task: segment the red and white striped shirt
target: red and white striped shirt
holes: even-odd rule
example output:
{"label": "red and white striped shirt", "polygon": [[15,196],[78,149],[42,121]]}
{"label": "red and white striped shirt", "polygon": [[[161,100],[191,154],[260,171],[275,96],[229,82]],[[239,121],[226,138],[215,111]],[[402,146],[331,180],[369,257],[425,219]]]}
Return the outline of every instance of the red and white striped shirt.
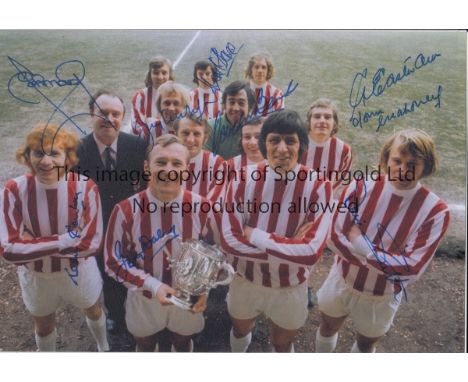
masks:
{"label": "red and white striped shirt", "polygon": [[[332,224],[331,235],[328,245],[339,257],[333,267],[338,267],[346,283],[358,291],[378,296],[399,292],[408,284],[417,280],[425,270],[433,256],[440,241],[447,230],[450,218],[448,207],[445,202],[419,183],[414,189],[402,191],[395,188],[386,176],[382,176],[378,181],[357,181],[346,188],[341,197],[342,202],[358,203],[358,212],[335,213]],[[360,262],[356,252],[356,248],[346,237],[354,223],[360,223],[360,228],[364,236],[358,237],[366,242],[365,248],[367,264]]]}
{"label": "red and white striped shirt", "polygon": [[202,115],[207,119],[213,118],[214,119],[223,114],[222,97],[222,92],[218,90],[214,89],[204,89],[197,87],[190,92],[191,100],[191,109],[196,113],[201,116]]}
{"label": "red and white striped shirt", "polygon": [[285,104],[282,90],[274,86],[270,83],[266,83],[260,87],[255,86],[251,81],[251,87],[255,94],[256,100],[256,105],[254,109],[254,115],[261,116],[266,116],[274,111],[278,111],[284,108]]}
{"label": "red and white striped shirt", "polygon": [[[200,204],[195,214],[193,210],[194,204],[204,202],[209,203],[205,198],[183,189],[177,198],[165,204],[159,200],[147,189],[117,204],[113,211],[109,221],[105,242],[105,267],[108,274],[131,290],[141,290],[146,297],[151,298],[157,291],[162,282],[172,286],[172,276],[168,259],[177,256],[181,249],[179,240],[185,241],[192,238],[199,239],[206,231],[211,232],[212,212],[205,213],[200,211]],[[183,214],[183,203],[189,203],[192,207],[192,211]],[[178,238],[166,241],[170,233],[175,234]],[[135,204],[136,200],[143,207],[143,211]],[[145,208],[152,205],[149,209]]]}
{"label": "red and white striped shirt", "polygon": [[[240,169],[249,165],[254,165],[258,163],[250,160],[245,153],[234,157],[224,162],[224,166],[225,172],[224,180],[221,185],[221,182],[215,186],[217,190],[213,191],[211,201],[221,200],[218,198],[222,197],[225,198],[225,194],[227,190],[229,183],[230,179],[234,178],[234,173],[239,171]],[[260,163],[267,163],[263,159]]]}
{"label": "red and white striped shirt", "polygon": [[[92,180],[76,180],[72,173],[68,173],[68,180],[62,179],[54,185],[43,185],[31,173],[8,181],[1,193],[0,202],[0,237],[3,256],[6,261],[18,265],[25,265],[28,269],[43,273],[60,272],[66,268],[70,269],[76,261],[81,262],[87,257],[96,255],[100,249],[103,236],[102,229],[102,215],[98,188]],[[29,240],[22,238],[24,232],[28,232],[34,238]],[[84,227],[80,234],[76,237],[78,226]]]}
{"label": "red and white striped shirt", "polygon": [[[325,245],[332,216],[331,212],[320,209],[316,212],[299,210],[299,204],[314,202],[325,205],[331,201],[331,182],[321,180],[291,181],[286,184],[282,181],[274,181],[280,177],[265,163],[246,167],[244,180],[240,175],[231,181],[228,188],[222,220],[221,244],[237,272],[246,279],[258,285],[269,287],[286,287],[298,285],[306,281],[313,264],[320,258]],[[294,235],[301,226],[309,222],[313,222],[304,239],[295,239]],[[254,228],[250,241],[244,237],[244,225]],[[300,170],[310,173],[310,169],[298,164],[293,170],[296,174]],[[257,204],[256,212],[252,206],[249,214],[247,201]],[[290,206],[296,206],[295,212],[290,210]],[[275,207],[276,203],[280,204],[279,210]],[[245,211],[238,211],[240,206]],[[262,201],[264,207],[260,210]]]}
{"label": "red and white striped shirt", "polygon": [[224,165],[225,161],[222,157],[206,150],[202,150],[193,158],[191,158],[188,166],[189,176],[187,180],[183,182],[184,189],[198,194],[211,200],[211,195],[216,186],[224,181],[224,177],[225,169]]}
{"label": "red and white striped shirt", "polygon": [[132,98],[132,107],[131,120],[132,132],[136,135],[140,136],[142,135],[146,136],[145,130],[146,132],[149,127],[147,119],[150,118],[159,118],[159,114],[156,105],[157,90],[153,89],[153,87],[147,87],[137,91]]}
{"label": "red and white striped shirt", "polygon": [[[341,174],[345,172],[349,173],[352,162],[352,155],[350,146],[335,136],[333,136],[322,144],[318,144],[309,137],[308,150],[303,155],[301,159],[302,164],[320,173],[323,178],[326,174],[325,178],[331,181],[336,198],[339,197],[339,191],[342,190],[341,186],[343,182]],[[328,175],[330,171],[337,171],[337,174],[333,173],[329,177]]]}

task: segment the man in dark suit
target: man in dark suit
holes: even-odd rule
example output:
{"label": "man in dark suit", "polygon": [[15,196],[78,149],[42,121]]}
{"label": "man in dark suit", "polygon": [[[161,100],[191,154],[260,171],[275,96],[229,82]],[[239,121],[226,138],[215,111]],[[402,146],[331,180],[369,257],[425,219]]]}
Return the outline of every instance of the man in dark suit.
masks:
{"label": "man in dark suit", "polygon": [[[125,107],[121,98],[107,91],[100,90],[92,98],[89,103],[93,132],[84,137],[77,151],[79,163],[75,170],[93,179],[98,184],[102,204],[104,228],[104,233],[114,205],[145,188],[144,173],[143,165],[145,156],[146,146],[142,139],[120,131],[125,112]],[[104,300],[108,317],[108,330],[112,333],[125,332],[124,305],[127,289],[121,284],[105,275],[102,252],[97,258],[99,267],[104,281]]]}

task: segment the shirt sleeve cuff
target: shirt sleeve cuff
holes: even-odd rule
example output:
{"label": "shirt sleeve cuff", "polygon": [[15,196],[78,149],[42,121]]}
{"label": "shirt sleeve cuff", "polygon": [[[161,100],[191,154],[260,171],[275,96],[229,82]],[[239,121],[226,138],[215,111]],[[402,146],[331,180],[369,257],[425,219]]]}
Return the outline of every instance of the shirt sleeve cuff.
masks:
{"label": "shirt sleeve cuff", "polygon": [[65,234],[58,235],[59,249],[61,251],[74,247],[77,243],[76,238],[72,238],[69,233],[63,233]]}
{"label": "shirt sleeve cuff", "polygon": [[259,249],[265,252],[267,248],[266,244],[269,238],[270,234],[264,231],[257,228],[254,228],[251,235],[250,239],[250,243]]}
{"label": "shirt sleeve cuff", "polygon": [[162,284],[162,282],[157,279],[153,277],[148,277],[144,280],[143,289],[147,290],[151,292],[153,296],[155,296],[159,288]]}

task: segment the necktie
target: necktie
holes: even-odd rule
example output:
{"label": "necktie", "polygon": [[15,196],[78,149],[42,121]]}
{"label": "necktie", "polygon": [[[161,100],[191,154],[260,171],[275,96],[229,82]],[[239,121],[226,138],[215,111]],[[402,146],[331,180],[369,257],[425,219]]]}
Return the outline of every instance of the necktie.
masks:
{"label": "necktie", "polygon": [[106,170],[110,171],[115,169],[116,168],[116,164],[114,159],[112,155],[113,149],[109,146],[108,145],[105,149],[105,166]]}

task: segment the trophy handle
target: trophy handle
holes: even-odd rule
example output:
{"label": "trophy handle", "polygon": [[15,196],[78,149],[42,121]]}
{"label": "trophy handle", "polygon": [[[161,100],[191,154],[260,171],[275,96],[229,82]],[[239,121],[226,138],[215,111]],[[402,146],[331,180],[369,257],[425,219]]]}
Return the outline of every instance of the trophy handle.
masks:
{"label": "trophy handle", "polygon": [[213,287],[216,287],[222,285],[228,285],[232,280],[235,274],[235,270],[234,269],[229,263],[225,262],[221,264],[220,269],[224,270],[227,272],[227,276],[224,280],[216,281],[213,285]]}

